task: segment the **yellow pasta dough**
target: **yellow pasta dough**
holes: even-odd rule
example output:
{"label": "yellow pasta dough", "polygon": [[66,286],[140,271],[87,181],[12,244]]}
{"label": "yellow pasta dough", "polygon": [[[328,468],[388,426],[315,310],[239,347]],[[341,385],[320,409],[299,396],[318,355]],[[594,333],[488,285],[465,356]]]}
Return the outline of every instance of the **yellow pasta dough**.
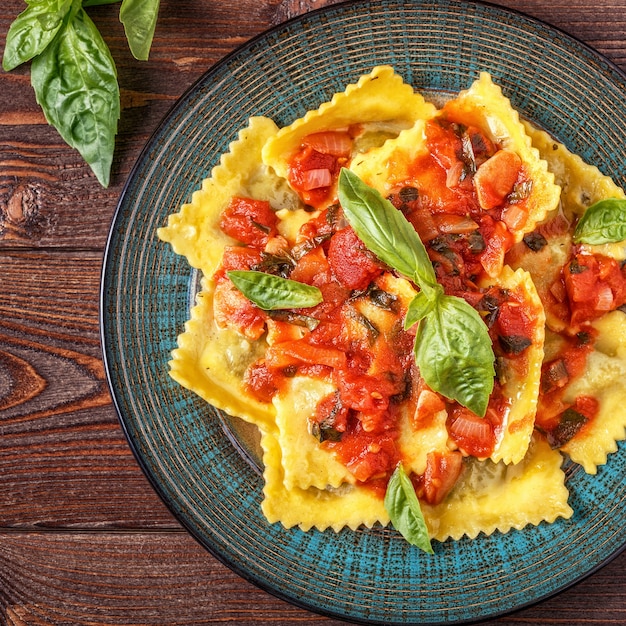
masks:
{"label": "yellow pasta dough", "polygon": [[[391,522],[380,492],[389,478],[391,461],[401,465],[413,481],[430,538],[441,541],[508,531],[572,516],[561,451],[593,474],[626,435],[626,317],[614,310],[583,326],[595,340],[582,374],[569,381],[559,401],[573,407],[581,396],[595,398],[599,413],[565,442],[550,448],[550,433],[543,434],[536,420],[544,391],[546,354],[551,358],[571,339],[571,327],[558,308],[546,306],[573,252],[571,232],[574,221],[597,199],[626,197],[619,187],[541,130],[523,121],[487,73],[438,109],[389,67],[382,65],[282,129],[267,117],[252,117],[198,191],[157,233],[202,274],[201,288],[169,365],[172,378],[216,407],[259,428],[264,474],[262,511],[269,522],[309,530],[369,528]],[[416,329],[404,328],[403,319],[418,295],[419,287],[375,258],[350,231],[337,199],[337,180],[340,167],[348,168],[406,215],[424,241],[441,285],[474,305],[490,328],[505,307],[521,307],[526,316],[523,334],[494,338],[497,372],[493,411],[502,411],[501,422],[482,421],[426,386],[410,347]],[[224,261],[230,253],[250,259],[244,269],[285,278],[319,289],[322,301],[315,305],[270,308],[249,301],[231,281]],[[267,202],[271,212],[266,221],[250,218],[261,243],[249,244],[228,233],[222,222],[232,198]],[[486,423],[496,432],[493,446],[483,455],[452,431],[460,413],[479,430]],[[500,191],[483,201],[485,164],[504,152],[515,173]],[[302,187],[294,173],[294,161],[311,152],[316,145],[315,176]],[[622,243],[582,248],[589,254],[625,260],[626,246]],[[433,135],[451,132],[462,148],[437,153]],[[434,203],[430,195],[445,187],[450,198],[463,200],[452,211]],[[545,245],[530,249],[525,238],[549,232]],[[333,167],[327,165],[335,142],[345,142]],[[317,196],[312,181],[322,176],[329,193]],[[425,178],[420,166],[429,158],[437,163]],[[485,296],[495,289],[502,297],[494,304]],[[238,306],[247,314],[230,323]],[[472,129],[477,129],[478,143],[470,147]],[[353,448],[339,445],[349,434]],[[251,332],[252,316],[261,329]],[[466,204],[470,191],[478,199]]]}

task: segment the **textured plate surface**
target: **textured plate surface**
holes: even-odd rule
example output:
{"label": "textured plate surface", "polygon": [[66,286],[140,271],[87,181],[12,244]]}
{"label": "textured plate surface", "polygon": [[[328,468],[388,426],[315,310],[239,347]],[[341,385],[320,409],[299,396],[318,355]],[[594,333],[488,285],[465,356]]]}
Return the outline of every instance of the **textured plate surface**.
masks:
{"label": "textured plate surface", "polygon": [[387,529],[305,533],[267,524],[260,511],[262,480],[231,443],[213,409],[174,383],[167,374],[167,360],[187,317],[196,279],[185,261],[157,240],[155,231],[198,187],[250,115],[267,115],[283,126],[313,108],[378,64],[390,64],[417,89],[455,91],[468,87],[481,70],[488,70],[523,115],[552,132],[562,142],[625,186],[626,182],[626,84],[624,75],[591,49],[547,25],[514,12],[484,4],[441,0],[407,1],[382,0],[335,5],[290,21],[246,44],[214,67],[179,101],[148,144],[125,187],[110,234],[103,273],[101,310],[103,346],[112,395],[131,446],[149,479],[176,516],[203,545],[241,575],[273,593],[313,611],[358,622],[391,624],[458,623],[497,616],[553,595],[598,568],[622,548],[626,535],[626,446],[621,446],[594,478],[573,466],[566,467],[573,519],[470,541],[435,543],[435,557],[426,556]]}

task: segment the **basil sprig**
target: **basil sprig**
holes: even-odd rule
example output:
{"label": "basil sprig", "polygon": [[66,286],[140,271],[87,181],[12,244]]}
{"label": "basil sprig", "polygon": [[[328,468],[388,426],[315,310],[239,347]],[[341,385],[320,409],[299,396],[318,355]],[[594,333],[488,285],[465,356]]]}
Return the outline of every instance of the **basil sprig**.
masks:
{"label": "basil sprig", "polygon": [[573,235],[574,242],[595,245],[618,242],[626,240],[626,199],[608,198],[599,201],[588,207],[578,222]]}
{"label": "basil sprig", "polygon": [[398,464],[388,483],[384,499],[384,506],[389,515],[394,528],[399,531],[408,542],[431,554],[434,553],[429,536],[428,531],[414,487],[402,464]]}
{"label": "basil sprig", "polygon": [[338,189],[339,199],[346,218],[364,244],[383,262],[414,282],[421,290],[410,304],[405,321],[405,329],[419,322],[414,348],[415,356],[421,374],[428,386],[448,398],[458,402],[480,416],[484,416],[494,384],[494,354],[487,327],[478,314],[464,299],[444,294],[443,289],[437,282],[435,273],[425,248],[414,228],[401,212],[375,190],[367,185],[354,173],[344,168],[340,175]]}
{"label": "basil sprig", "polygon": [[316,287],[274,275],[252,270],[234,270],[226,273],[236,288],[240,291],[251,301],[260,308],[264,310],[274,310],[300,308],[310,308],[322,302],[323,297],[321,291]]}
{"label": "basil sprig", "polygon": [[[94,24],[85,12],[84,7],[111,4],[120,0],[39,0],[28,3],[28,7],[14,20],[8,32],[2,62],[4,70],[9,71],[28,61],[32,61],[31,82],[37,99],[49,123],[56,128],[66,143],[77,150],[89,165],[102,185],[108,187],[120,111],[120,97],[116,68],[108,47]],[[120,19],[123,23],[131,52],[138,59],[147,59],[155,28],[160,0],[123,0],[120,10]]]}

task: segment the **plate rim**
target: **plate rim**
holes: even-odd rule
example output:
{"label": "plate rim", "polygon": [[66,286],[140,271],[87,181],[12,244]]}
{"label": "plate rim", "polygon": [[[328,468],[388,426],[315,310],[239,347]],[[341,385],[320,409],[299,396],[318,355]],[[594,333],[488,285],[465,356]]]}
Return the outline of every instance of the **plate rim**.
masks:
{"label": "plate rim", "polygon": [[[476,624],[511,615],[542,603],[579,584],[607,565],[626,550],[626,540],[595,566],[555,589],[513,607],[495,611],[481,617],[449,621],[423,622],[385,621],[365,619],[322,608],[284,593],[270,583],[229,558],[213,545],[208,544],[185,516],[181,516],[143,456],[129,429],[128,419],[120,402],[111,372],[114,365],[110,358],[107,332],[109,321],[106,314],[107,288],[112,251],[112,243],[116,235],[116,228],[120,222],[123,205],[136,174],[142,167],[153,144],[161,133],[203,83],[234,59],[266,38],[290,27],[314,19],[319,15],[343,10],[358,5],[376,4],[378,0],[343,0],[332,4],[323,6],[289,18],[262,31],[236,47],[211,65],[185,89],[164,115],[160,119],[137,156],[124,183],[111,220],[105,244],[99,282],[99,334],[106,381],[118,420],[130,449],[142,472],[157,495],[176,520],[201,547],[236,574],[269,594],[297,607],[313,613],[346,622],[365,625],[406,626],[413,624],[424,626],[439,626],[443,623],[450,624]],[[515,16],[558,34],[599,62],[607,66],[626,83],[626,73],[615,62],[584,41],[561,28],[516,8],[508,7],[484,0],[434,0],[439,3],[461,7],[465,5],[477,5],[498,13]],[[409,6],[424,6],[423,0],[409,0]],[[399,7],[402,0],[388,0]]]}

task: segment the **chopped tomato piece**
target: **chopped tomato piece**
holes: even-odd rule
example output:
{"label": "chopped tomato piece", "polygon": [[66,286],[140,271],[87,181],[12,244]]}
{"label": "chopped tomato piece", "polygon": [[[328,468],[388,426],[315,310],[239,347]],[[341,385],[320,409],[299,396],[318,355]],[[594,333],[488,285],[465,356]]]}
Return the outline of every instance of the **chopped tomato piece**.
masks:
{"label": "chopped tomato piece", "polygon": [[401,389],[396,382],[389,380],[384,377],[374,377],[366,375],[361,375],[351,376],[345,373],[338,381],[338,385],[343,403],[347,406],[359,411],[368,411],[388,408],[391,396],[397,394]]}
{"label": "chopped tomato piece", "polygon": [[239,270],[248,270],[262,261],[262,250],[256,247],[238,246],[226,246],[222,258],[222,268],[224,271]]}
{"label": "chopped tomato piece", "polygon": [[267,335],[266,339],[269,345],[272,345],[288,341],[299,340],[308,332],[306,328],[302,326],[296,325],[286,321],[277,320],[269,318],[266,323],[267,327]]}
{"label": "chopped tomato piece", "polygon": [[584,322],[595,319],[608,311],[613,310],[626,302],[626,277],[615,260],[608,257],[579,253],[565,266],[563,273],[566,290],[572,315],[571,324],[575,327]]}
{"label": "chopped tomato piece", "polygon": [[423,428],[428,427],[435,415],[445,409],[445,404],[441,396],[427,388],[423,388],[419,394],[416,407],[415,413],[412,420],[415,428]]}
{"label": "chopped tomato piece", "polygon": [[288,178],[292,187],[299,192],[305,203],[318,208],[329,200],[331,189],[338,175],[342,163],[347,160],[329,153],[320,152],[309,146],[304,146],[292,160],[289,166]]}
{"label": "chopped tomato piece", "polygon": [[320,245],[313,249],[298,259],[295,266],[290,275],[290,279],[317,286],[328,282],[330,278],[330,266],[323,249]]}
{"label": "chopped tomato piece", "polygon": [[264,362],[260,361],[252,364],[246,371],[244,375],[244,385],[249,392],[258,399],[264,402],[271,402],[274,395],[279,388],[280,380],[273,371],[269,370]]}
{"label": "chopped tomato piece", "polygon": [[474,186],[481,208],[488,210],[501,206],[512,191],[520,173],[522,165],[520,157],[515,153],[508,150],[499,150],[479,167],[474,177]]}
{"label": "chopped tomato piece", "polygon": [[395,443],[396,435],[394,431],[373,433],[364,431],[357,420],[356,426],[348,429],[342,436],[339,444],[330,444],[331,448],[335,450],[338,456],[359,482],[369,481],[373,478],[385,477],[391,473],[397,464],[399,456]]}
{"label": "chopped tomato piece", "polygon": [[328,253],[328,261],[333,272],[338,281],[350,290],[363,290],[378,276],[382,273],[383,269],[382,265],[360,240],[352,228],[348,227],[339,231],[331,238]]}
{"label": "chopped tomato piece", "polygon": [[488,276],[493,277],[497,277],[500,273],[503,266],[505,253],[513,246],[513,239],[503,222],[494,222],[492,231],[485,238],[486,242],[486,246],[484,250],[480,255],[480,262]]}
{"label": "chopped tomato piece", "polygon": [[220,221],[220,227],[224,233],[243,243],[258,246],[264,246],[270,237],[276,234],[277,217],[270,207],[269,202],[247,198],[234,197],[223,212]]}
{"label": "chopped tomato piece", "polygon": [[278,369],[287,367],[293,365],[305,364],[312,365],[323,365],[333,368],[341,369],[345,367],[346,361],[346,356],[344,352],[335,348],[314,345],[304,340],[297,340],[284,342],[268,347],[266,352],[265,360],[268,367]]}
{"label": "chopped tomato piece", "polygon": [[259,339],[265,330],[266,314],[251,302],[238,290],[234,286],[230,280],[224,278],[218,281],[215,288],[213,305],[215,321],[219,328],[232,328],[247,338],[253,340]]}
{"label": "chopped tomato piece", "polygon": [[463,469],[462,454],[456,450],[445,454],[434,452],[428,453],[427,458],[426,470],[423,476],[423,488],[420,494],[423,500],[429,504],[436,505],[441,503],[452,489],[461,475]]}

